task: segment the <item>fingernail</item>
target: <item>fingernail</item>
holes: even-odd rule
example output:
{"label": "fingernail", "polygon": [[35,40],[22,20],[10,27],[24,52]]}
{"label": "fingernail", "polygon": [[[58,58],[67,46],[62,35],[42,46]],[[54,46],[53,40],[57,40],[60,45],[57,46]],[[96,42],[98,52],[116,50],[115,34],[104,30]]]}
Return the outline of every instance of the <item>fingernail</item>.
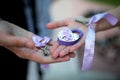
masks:
{"label": "fingernail", "polygon": [[71,54],[71,57],[74,58],[75,56],[75,54]]}

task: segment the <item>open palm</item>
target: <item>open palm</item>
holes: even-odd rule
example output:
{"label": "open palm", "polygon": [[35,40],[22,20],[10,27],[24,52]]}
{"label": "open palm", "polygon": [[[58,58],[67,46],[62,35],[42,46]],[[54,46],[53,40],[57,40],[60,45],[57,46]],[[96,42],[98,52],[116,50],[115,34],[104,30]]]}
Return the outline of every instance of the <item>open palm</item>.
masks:
{"label": "open palm", "polygon": [[70,58],[70,54],[69,56],[65,56],[61,58],[54,59],[50,56],[52,55],[46,56],[44,56],[43,52],[39,49],[38,51],[36,48],[33,41],[32,40],[32,35],[34,34],[21,28],[13,24],[6,21],[1,21],[0,24],[0,36],[1,34],[0,42],[0,46],[2,46],[6,48],[14,53],[19,57],[21,58],[30,60],[35,61],[41,63],[53,63],[57,62],[68,61]]}
{"label": "open palm", "polygon": [[71,46],[59,45],[58,42],[56,42],[54,43],[52,48],[51,49],[52,57],[56,58],[57,57],[62,57],[70,53],[75,51],[77,49],[81,47],[85,42],[85,38],[87,30],[87,26],[84,25],[75,21],[72,19],[67,19],[65,20],[53,22],[51,22],[47,24],[47,28],[52,29],[58,28],[61,27],[65,27],[65,26],[70,28],[71,29],[78,29],[82,31],[84,35],[83,36],[77,43]]}

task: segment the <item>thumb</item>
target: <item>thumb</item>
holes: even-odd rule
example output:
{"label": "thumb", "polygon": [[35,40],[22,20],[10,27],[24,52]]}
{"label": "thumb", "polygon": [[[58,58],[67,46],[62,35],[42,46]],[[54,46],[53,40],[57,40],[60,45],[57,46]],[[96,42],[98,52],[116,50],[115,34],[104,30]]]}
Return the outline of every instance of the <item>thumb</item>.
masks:
{"label": "thumb", "polygon": [[67,19],[59,21],[51,22],[46,25],[48,29],[52,29],[61,27],[66,26],[68,26],[71,21],[71,19]]}
{"label": "thumb", "polygon": [[16,47],[20,47],[33,48],[35,47],[34,42],[33,43],[32,39],[27,38],[23,37],[18,37],[10,35],[5,34],[1,34],[0,44],[3,46],[7,46]]}

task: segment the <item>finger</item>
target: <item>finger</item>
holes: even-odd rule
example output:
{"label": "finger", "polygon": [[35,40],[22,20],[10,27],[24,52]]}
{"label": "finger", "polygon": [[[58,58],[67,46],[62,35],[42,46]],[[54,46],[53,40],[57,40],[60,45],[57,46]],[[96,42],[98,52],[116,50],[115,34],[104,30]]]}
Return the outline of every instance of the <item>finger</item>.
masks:
{"label": "finger", "polygon": [[61,45],[54,51],[53,56],[53,58],[58,58],[56,57],[60,56],[60,52],[66,48],[66,46],[62,45]]}
{"label": "finger", "polygon": [[49,23],[45,26],[47,26],[47,28],[52,29],[57,28],[63,26],[67,26],[71,21],[71,19],[65,19],[67,20],[58,21]]}
{"label": "finger", "polygon": [[74,58],[75,57],[75,53],[73,52],[69,52],[69,54],[67,54],[71,57],[69,58]]}
{"label": "finger", "polygon": [[54,60],[56,61],[53,62],[60,62],[69,61],[70,59],[71,58],[67,55],[65,56],[60,58],[60,57]]}
{"label": "finger", "polygon": [[50,57],[45,60],[47,60],[46,63],[55,63],[68,61],[70,60],[70,57],[71,56],[67,55],[63,57],[53,58],[49,56]]}
{"label": "finger", "polygon": [[3,46],[8,46],[17,47],[21,47],[34,48],[35,46],[34,47],[34,42],[31,40],[26,38],[20,37],[16,37],[9,35],[3,34],[1,35],[3,39],[1,39],[1,42]]}
{"label": "finger", "polygon": [[62,57],[66,55],[70,52],[70,46],[68,46],[62,50],[59,54],[60,57]]}
{"label": "finger", "polygon": [[85,41],[85,36],[83,36],[76,44],[70,47],[70,52],[72,52],[84,45]]}
{"label": "finger", "polygon": [[57,48],[59,45],[56,41],[55,43],[54,41],[53,46],[50,47],[50,52],[53,53],[54,53],[54,52]]}
{"label": "finger", "polygon": [[59,46],[60,45],[56,42],[54,42],[53,46],[50,47],[50,52],[53,58],[55,58],[59,55],[55,53],[55,51]]}
{"label": "finger", "polygon": [[[66,61],[70,60],[70,56],[68,55],[65,56],[60,58],[61,57],[53,58],[52,55],[46,56],[45,57],[42,53],[41,55],[42,52],[41,51],[37,51],[36,53],[36,57],[35,55],[33,60],[38,62],[46,64],[47,63],[53,63]],[[32,57],[33,57],[33,56],[32,55]]]}

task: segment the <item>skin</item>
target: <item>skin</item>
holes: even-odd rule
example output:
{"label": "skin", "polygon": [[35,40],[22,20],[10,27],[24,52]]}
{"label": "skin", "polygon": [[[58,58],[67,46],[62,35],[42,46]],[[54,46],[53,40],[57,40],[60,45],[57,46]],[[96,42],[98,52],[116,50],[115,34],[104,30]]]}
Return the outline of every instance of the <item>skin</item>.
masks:
{"label": "skin", "polygon": [[33,33],[30,32],[21,28],[18,26],[4,20],[0,21],[0,46],[4,47],[11,51],[16,55],[22,59],[26,59],[34,61],[40,63],[45,63],[43,64],[50,63],[54,63],[58,62],[69,61],[71,57],[72,58],[76,55],[73,53],[68,54],[70,55],[65,55],[65,56],[54,59],[50,56],[52,55],[46,56],[45,57],[42,51],[42,50],[36,48],[33,41],[32,42],[32,37]]}
{"label": "skin", "polygon": [[[84,34],[80,40],[78,41],[79,42],[71,46],[69,46],[59,45],[56,41],[51,48],[50,52],[51,52],[53,58],[62,57],[72,52],[73,52],[78,48],[84,45],[85,41],[84,43],[87,30],[87,27],[84,25],[74,21],[73,19],[68,19],[64,20],[55,22],[52,22],[47,24],[47,28],[52,29],[64,26],[66,26],[72,29],[79,29],[84,32],[82,33]],[[82,27],[79,27],[80,26]]]}
{"label": "skin", "polygon": [[[82,23],[75,22],[73,19],[65,19],[65,20],[53,22],[48,23],[47,26],[48,29],[53,29],[65,26],[74,29],[72,28],[76,29],[80,29],[83,33],[84,34],[82,38],[78,41],[79,42],[71,46],[69,46],[59,45],[56,41],[51,48],[50,52],[51,52],[53,58],[62,57],[68,54],[70,53],[68,52],[73,52],[77,49],[84,45],[85,41],[86,34],[87,30],[87,26],[82,24]],[[119,27],[117,26],[120,26],[120,22],[118,22],[114,27],[104,19],[101,19],[101,20],[94,24],[94,28],[96,33],[96,40],[98,40],[104,38],[108,38],[119,34]],[[118,7],[109,11],[106,11],[109,13],[115,16],[120,21],[120,17],[119,15],[120,11],[120,7]],[[104,36],[101,35],[105,34],[104,35]],[[115,12],[117,11],[118,13]],[[112,32],[114,31],[115,33]]]}
{"label": "skin", "polygon": [[104,18],[99,21],[95,24],[95,28],[94,26],[96,32],[107,30],[112,28],[120,26],[120,14],[119,16],[120,12],[120,6],[116,7],[115,9],[113,9],[106,11],[106,12],[111,14],[117,18],[119,20],[117,24],[113,26],[109,23],[108,24],[108,20],[107,22]]}

